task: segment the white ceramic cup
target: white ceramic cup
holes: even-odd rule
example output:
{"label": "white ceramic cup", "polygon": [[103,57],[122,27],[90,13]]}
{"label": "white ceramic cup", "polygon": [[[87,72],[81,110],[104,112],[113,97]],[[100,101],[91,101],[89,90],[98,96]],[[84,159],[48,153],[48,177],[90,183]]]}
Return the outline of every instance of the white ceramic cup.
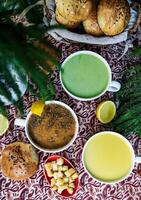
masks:
{"label": "white ceramic cup", "polygon": [[61,68],[62,68],[66,65],[64,64],[73,57],[77,55],[83,54],[95,56],[96,57],[104,63],[109,73],[109,78],[107,86],[103,92],[97,96],[89,98],[85,98],[79,97],[73,94],[64,86],[62,78],[61,69],[60,72],[60,80],[63,88],[71,97],[80,101],[87,101],[94,100],[100,97],[107,91],[112,92],[116,92],[120,90],[121,86],[121,84],[120,83],[116,81],[112,81],[112,73],[109,65],[105,59],[101,56],[98,54],[91,51],[79,51],[77,52],[76,52],[67,57],[62,64]]}
{"label": "white ceramic cup", "polygon": [[47,101],[45,102],[46,106],[48,104],[55,104],[60,105],[64,107],[71,112],[72,116],[73,116],[76,123],[76,127],[75,132],[73,137],[68,144],[60,148],[56,149],[48,149],[44,148],[37,144],[33,141],[28,130],[28,126],[29,118],[30,118],[32,114],[33,113],[29,112],[25,120],[23,119],[18,119],[18,117],[15,121],[15,126],[21,126],[25,127],[25,132],[28,139],[33,146],[42,151],[50,153],[54,153],[62,151],[66,149],[70,146],[71,146],[75,139],[76,139],[79,127],[78,120],[76,114],[74,112],[69,106],[62,102],[58,101]]}
{"label": "white ceramic cup", "polygon": [[[102,131],[104,132],[100,132],[94,135],[88,140],[84,146],[82,154],[82,160],[85,171],[89,174],[89,176],[95,180],[100,182],[103,183],[110,184],[114,184],[122,181],[128,177],[132,171],[134,167],[134,164],[137,163],[141,163],[141,157],[135,157],[135,154],[132,146],[128,140],[126,138],[119,134],[115,132],[109,131]],[[131,150],[132,156],[132,165],[131,169],[126,176],[125,176],[118,180],[114,181],[106,182],[107,181],[102,181],[91,175],[91,174],[88,170],[85,165],[84,158],[85,150],[86,148],[89,144],[89,142],[100,135],[106,134],[106,133],[110,134],[109,133],[118,137],[124,141],[128,145],[130,150]],[[122,166],[122,163],[121,164]]]}

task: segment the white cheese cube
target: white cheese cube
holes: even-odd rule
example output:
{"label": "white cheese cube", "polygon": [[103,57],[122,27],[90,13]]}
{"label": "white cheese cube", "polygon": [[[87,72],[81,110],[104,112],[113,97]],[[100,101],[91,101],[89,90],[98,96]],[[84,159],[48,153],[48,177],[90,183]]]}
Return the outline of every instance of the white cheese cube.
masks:
{"label": "white cheese cube", "polygon": [[53,171],[58,171],[57,163],[53,163],[52,166]]}
{"label": "white cheese cube", "polygon": [[75,173],[71,176],[74,181],[77,177],[78,179],[78,175],[77,172]]}
{"label": "white cheese cube", "polygon": [[62,178],[64,175],[62,172],[58,172],[58,178]]}
{"label": "white cheese cube", "polygon": [[76,172],[73,168],[71,168],[67,171],[65,171],[65,175],[68,177],[69,177]]}
{"label": "white cheese cube", "polygon": [[68,183],[69,182],[69,178],[65,176],[63,179],[64,181],[64,183]]}
{"label": "white cheese cube", "polygon": [[73,192],[73,190],[70,186],[67,190],[69,194],[72,194]]}
{"label": "white cheese cube", "polygon": [[60,159],[57,159],[57,165],[61,165],[59,166],[63,165],[64,161],[62,158],[58,158]]}
{"label": "white cheese cube", "polygon": [[62,168],[62,171],[67,171],[68,170],[68,166],[66,165],[65,164]]}

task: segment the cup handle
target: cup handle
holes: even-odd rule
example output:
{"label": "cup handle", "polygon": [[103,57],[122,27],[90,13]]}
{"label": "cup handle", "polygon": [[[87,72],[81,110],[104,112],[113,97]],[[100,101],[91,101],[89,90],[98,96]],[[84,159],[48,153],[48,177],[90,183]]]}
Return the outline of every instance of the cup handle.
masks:
{"label": "cup handle", "polygon": [[141,163],[141,157],[135,157],[135,162],[137,163]]}
{"label": "cup handle", "polygon": [[26,125],[26,120],[18,118],[16,119],[15,120],[14,125],[16,126],[20,126],[25,127]]}
{"label": "cup handle", "polygon": [[115,81],[111,81],[110,85],[108,89],[109,92],[118,92],[120,90],[121,86],[121,84],[119,82]]}

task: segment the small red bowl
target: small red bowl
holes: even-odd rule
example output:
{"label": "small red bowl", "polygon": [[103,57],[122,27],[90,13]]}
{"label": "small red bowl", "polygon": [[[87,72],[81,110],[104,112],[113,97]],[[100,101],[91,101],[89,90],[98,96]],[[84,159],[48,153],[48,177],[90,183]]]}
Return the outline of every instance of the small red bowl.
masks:
{"label": "small red bowl", "polygon": [[[57,159],[62,158],[64,160],[64,164],[68,166],[70,169],[71,167],[75,169],[74,167],[70,162],[70,161],[63,157],[58,155],[51,155],[53,156],[49,156],[45,162],[45,164],[48,162],[56,161]],[[55,192],[56,192],[60,195],[64,197],[70,197],[72,196],[77,192],[79,183],[79,178],[78,178],[74,180],[74,184],[75,186],[73,190],[73,193],[71,194],[70,195],[66,189],[61,192],[63,193],[59,194],[56,190]],[[47,171],[46,170],[44,166],[44,173],[47,180],[50,185],[51,183],[51,177],[48,177]]]}

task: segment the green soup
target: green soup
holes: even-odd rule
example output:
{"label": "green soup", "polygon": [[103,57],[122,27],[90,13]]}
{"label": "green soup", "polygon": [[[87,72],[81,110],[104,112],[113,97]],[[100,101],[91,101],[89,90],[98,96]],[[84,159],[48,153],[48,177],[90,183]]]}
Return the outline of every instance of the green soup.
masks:
{"label": "green soup", "polygon": [[100,60],[100,59],[93,55],[89,55],[84,53],[83,54],[79,54],[74,56],[67,61],[64,65],[61,72],[62,80],[63,83],[66,89],[72,94],[78,97],[83,98],[92,98],[102,94],[107,87],[109,80],[109,73],[107,68],[105,65],[105,63]]}

